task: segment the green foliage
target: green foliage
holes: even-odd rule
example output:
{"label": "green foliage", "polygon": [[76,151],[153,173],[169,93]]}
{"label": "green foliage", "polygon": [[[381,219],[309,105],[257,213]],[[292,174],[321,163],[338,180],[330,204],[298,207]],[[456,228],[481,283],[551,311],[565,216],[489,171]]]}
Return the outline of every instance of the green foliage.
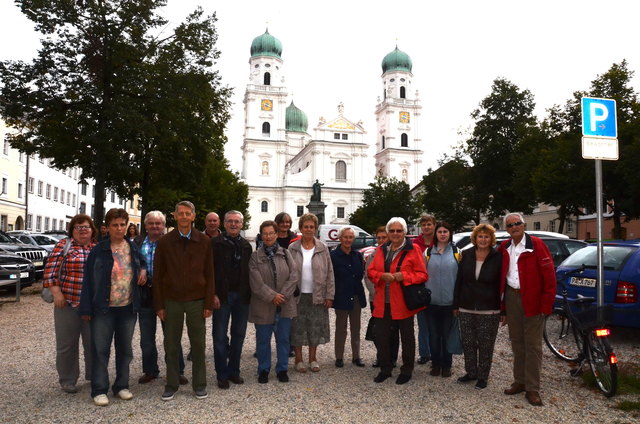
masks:
{"label": "green foliage", "polygon": [[533,114],[535,104],[530,90],[522,90],[506,79],[498,78],[493,83],[491,92],[471,115],[476,122],[471,136],[466,142],[465,152],[473,162],[475,187],[474,191],[477,198],[485,207],[486,213],[491,217],[502,216],[506,210],[529,212],[535,201],[528,189],[528,171],[520,167],[526,166],[527,162],[523,155],[523,147],[529,138],[538,136],[538,126]]}
{"label": "green foliage", "polygon": [[453,227],[455,231],[459,231],[466,227],[471,220],[479,224],[479,215],[481,207],[476,196],[474,169],[468,165],[460,155],[456,156],[444,163],[436,170],[429,173],[422,179],[423,191],[418,201],[420,207],[425,211],[433,215],[439,220],[447,221]]}
{"label": "green foliage", "polygon": [[391,178],[378,176],[373,182],[369,184],[369,188],[364,190],[363,204],[350,215],[349,219],[351,224],[358,226],[372,233],[378,226],[385,225],[391,217],[402,217],[406,220],[408,224],[414,221],[417,216],[415,202],[411,195],[409,185],[395,178]]}
{"label": "green foliage", "polygon": [[228,113],[230,89],[221,86],[219,73],[211,69],[219,55],[216,44],[215,16],[204,17],[201,9],[196,10],[169,35],[160,30],[168,23],[155,12],[167,3],[163,0],[124,2],[112,0],[62,1],[23,0],[15,2],[45,36],[37,57],[30,63],[7,61],[0,63],[0,77],[2,81],[0,113],[8,125],[18,130],[10,136],[11,145],[22,151],[52,158],[54,166],[61,169],[78,166],[82,171],[82,179],[94,178],[96,182],[95,221],[102,222],[105,187],[112,189],[125,198],[137,193],[143,197],[143,216],[153,204],[169,204],[188,197],[218,170],[209,161],[215,159],[218,167],[223,166],[224,129],[229,117]]}

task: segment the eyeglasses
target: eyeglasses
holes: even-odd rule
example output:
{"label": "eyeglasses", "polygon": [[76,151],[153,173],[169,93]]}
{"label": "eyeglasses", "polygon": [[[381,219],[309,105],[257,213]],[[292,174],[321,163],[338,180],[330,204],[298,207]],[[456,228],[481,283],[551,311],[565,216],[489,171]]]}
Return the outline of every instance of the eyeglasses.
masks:
{"label": "eyeglasses", "polygon": [[386,232],[391,233],[402,233],[405,231],[402,229],[390,229]]}
{"label": "eyeglasses", "polygon": [[518,221],[518,222],[507,224],[506,225],[507,228],[511,228],[515,226],[519,226],[525,224],[521,221]]}
{"label": "eyeglasses", "polygon": [[240,224],[243,222],[239,220],[235,220],[229,219],[225,221],[226,223],[235,224]]}
{"label": "eyeglasses", "polygon": [[91,227],[87,225],[75,225],[74,228],[75,230],[80,231],[87,231],[91,229]]}
{"label": "eyeglasses", "polygon": [[262,233],[262,236],[263,238],[268,237],[272,237],[276,235],[276,233],[275,232],[271,232],[269,233]]}

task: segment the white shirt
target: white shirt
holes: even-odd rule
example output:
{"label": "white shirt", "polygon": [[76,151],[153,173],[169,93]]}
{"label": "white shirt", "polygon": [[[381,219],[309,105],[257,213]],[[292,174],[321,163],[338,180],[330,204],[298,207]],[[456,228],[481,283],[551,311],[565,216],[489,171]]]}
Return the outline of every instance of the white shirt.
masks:
{"label": "white shirt", "polygon": [[301,276],[301,293],[313,293],[313,282],[312,259],[315,250],[315,246],[308,250],[301,246],[301,250],[303,255],[303,260]]}
{"label": "white shirt", "polygon": [[525,251],[526,236],[523,236],[519,244],[516,245],[514,241],[512,240],[511,244],[507,250],[509,254],[509,269],[506,277],[507,283],[509,286],[515,289],[520,289],[520,285],[518,267],[517,263],[520,255]]}

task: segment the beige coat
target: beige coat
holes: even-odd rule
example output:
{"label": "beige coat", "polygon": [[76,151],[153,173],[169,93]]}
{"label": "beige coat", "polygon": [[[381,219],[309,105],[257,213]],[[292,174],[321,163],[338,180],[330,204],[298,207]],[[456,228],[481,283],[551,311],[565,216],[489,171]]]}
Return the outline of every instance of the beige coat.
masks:
{"label": "beige coat", "polygon": [[[335,295],[335,283],[332,263],[329,250],[325,243],[316,238],[315,241],[315,250],[312,259],[313,285],[313,304],[323,304],[325,300],[333,300]],[[301,239],[296,241],[289,246],[289,250],[296,263],[299,272],[298,285],[300,289],[303,258],[301,243]]]}
{"label": "beige coat", "polygon": [[250,288],[252,293],[250,303],[248,321],[257,324],[273,324],[277,306],[271,302],[277,293],[285,295],[285,303],[281,305],[281,318],[292,318],[297,316],[297,304],[294,297],[294,293],[299,279],[299,274],[295,262],[288,251],[279,246],[274,259],[276,267],[277,281],[274,281],[272,268],[269,259],[262,247],[252,253],[249,263]]}

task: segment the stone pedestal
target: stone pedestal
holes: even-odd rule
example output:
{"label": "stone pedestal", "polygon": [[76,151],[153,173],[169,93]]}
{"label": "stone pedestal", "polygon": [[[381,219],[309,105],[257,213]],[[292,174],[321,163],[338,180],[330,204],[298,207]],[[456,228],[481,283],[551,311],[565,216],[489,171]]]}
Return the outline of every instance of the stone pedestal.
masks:
{"label": "stone pedestal", "polygon": [[317,216],[319,225],[325,224],[325,216],[324,211],[327,206],[324,202],[313,200],[306,206],[310,214],[311,213]]}

